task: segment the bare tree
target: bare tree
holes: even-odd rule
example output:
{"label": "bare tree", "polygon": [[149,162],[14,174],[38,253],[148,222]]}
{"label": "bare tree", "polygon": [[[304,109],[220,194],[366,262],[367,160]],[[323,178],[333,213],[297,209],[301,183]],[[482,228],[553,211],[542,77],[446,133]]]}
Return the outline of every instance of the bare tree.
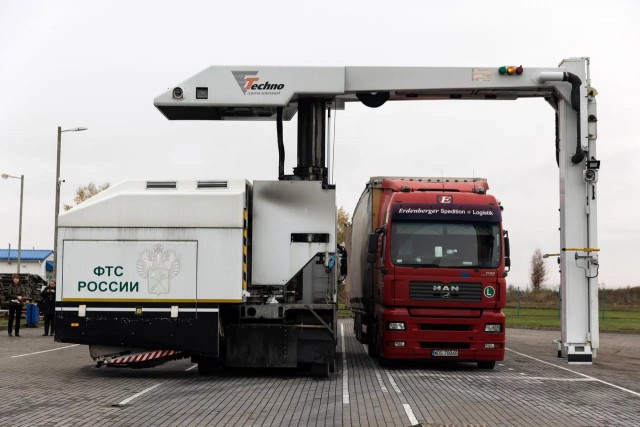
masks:
{"label": "bare tree", "polygon": [[[337,212],[337,243],[340,245],[337,249],[341,257],[346,256],[346,252],[339,247],[342,246],[346,246],[345,237],[346,239],[346,228],[349,222],[349,213],[342,207],[340,207]],[[345,299],[345,279],[346,267],[346,258],[340,262],[340,277],[338,283],[338,300],[344,304]]]}
{"label": "bare tree", "polygon": [[342,207],[340,207],[337,212],[338,232],[337,239],[337,243],[344,246],[345,240],[346,225],[348,224],[350,214]]}
{"label": "bare tree", "polygon": [[532,286],[534,291],[540,290],[547,277],[547,272],[543,257],[541,251],[538,247],[534,252],[531,259],[530,272],[530,278]]}
{"label": "bare tree", "polygon": [[[105,190],[110,187],[110,183],[107,182],[97,186],[91,181],[88,185],[80,186],[76,189],[76,193],[74,197],[74,201],[77,205],[97,194]],[[74,207],[72,205],[64,204],[64,210],[67,211]]]}

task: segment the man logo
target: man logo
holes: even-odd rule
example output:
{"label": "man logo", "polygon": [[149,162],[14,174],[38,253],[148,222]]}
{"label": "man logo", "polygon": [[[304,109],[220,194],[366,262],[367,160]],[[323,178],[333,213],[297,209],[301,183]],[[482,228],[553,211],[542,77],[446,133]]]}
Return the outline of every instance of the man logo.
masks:
{"label": "man logo", "polygon": [[433,285],[433,291],[450,292],[458,292],[459,290],[459,286],[457,285]]}
{"label": "man logo", "polygon": [[440,297],[443,299],[451,299],[451,293],[454,292],[459,292],[459,286],[455,285],[433,285],[433,289],[434,293],[440,292]]}

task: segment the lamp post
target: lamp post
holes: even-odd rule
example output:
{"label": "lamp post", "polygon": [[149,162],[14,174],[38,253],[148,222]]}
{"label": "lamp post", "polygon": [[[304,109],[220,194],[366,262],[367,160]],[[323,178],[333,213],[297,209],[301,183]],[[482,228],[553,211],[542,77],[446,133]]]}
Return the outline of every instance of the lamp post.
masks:
{"label": "lamp post", "polygon": [[79,127],[71,129],[62,130],[61,127],[58,127],[57,136],[57,155],[56,178],[55,216],[54,227],[54,248],[53,271],[53,277],[57,279],[57,257],[58,251],[57,247],[58,239],[58,221],[60,198],[60,170],[61,148],[61,137],[63,132],[74,132],[87,130],[87,127]]}
{"label": "lamp post", "polygon": [[[20,179],[21,183],[20,202],[19,225],[18,247],[17,266],[17,274],[20,275],[21,261],[21,245],[22,225],[23,203],[24,178],[24,175],[20,175],[20,177],[4,173],[0,175],[4,179],[13,178]],[[9,254],[9,260],[10,258],[10,252]]]}

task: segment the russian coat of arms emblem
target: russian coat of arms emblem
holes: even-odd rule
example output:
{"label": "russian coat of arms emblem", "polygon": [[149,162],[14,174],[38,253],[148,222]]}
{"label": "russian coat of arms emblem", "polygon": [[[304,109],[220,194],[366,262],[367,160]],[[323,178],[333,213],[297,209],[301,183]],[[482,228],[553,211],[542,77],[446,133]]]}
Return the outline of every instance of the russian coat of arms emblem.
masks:
{"label": "russian coat of arms emblem", "polygon": [[153,250],[148,250],[141,253],[137,263],[137,271],[140,276],[147,279],[148,283],[148,292],[151,294],[168,294],[170,291],[170,279],[174,278],[180,271],[180,262],[174,250],[164,250],[163,244],[157,244],[153,246]]}

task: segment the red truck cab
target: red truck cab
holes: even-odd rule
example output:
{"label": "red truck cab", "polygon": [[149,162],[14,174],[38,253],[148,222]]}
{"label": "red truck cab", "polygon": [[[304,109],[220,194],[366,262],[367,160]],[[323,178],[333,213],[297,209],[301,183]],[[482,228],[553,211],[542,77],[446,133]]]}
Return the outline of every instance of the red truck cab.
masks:
{"label": "red truck cab", "polygon": [[[371,225],[374,229],[367,241],[367,265],[372,293],[363,292],[362,304],[351,304],[356,313],[357,336],[366,339],[371,354],[387,359],[440,359],[477,362],[480,368],[493,368],[496,361],[503,360],[505,349],[505,317],[501,310],[506,302],[506,272],[510,263],[508,256],[508,240],[502,226],[500,205],[494,196],[486,194],[488,187],[485,179],[433,179],[389,179],[378,180],[378,196],[372,198],[371,214]],[[364,279],[363,287],[369,286]]]}

